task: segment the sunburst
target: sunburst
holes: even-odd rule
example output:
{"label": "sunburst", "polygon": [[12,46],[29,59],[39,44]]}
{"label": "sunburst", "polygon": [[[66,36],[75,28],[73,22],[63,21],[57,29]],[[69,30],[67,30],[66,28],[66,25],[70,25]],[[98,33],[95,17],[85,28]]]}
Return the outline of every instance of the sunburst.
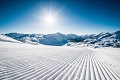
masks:
{"label": "sunburst", "polygon": [[60,19],[59,15],[60,16],[61,15],[60,12],[63,7],[63,6],[56,10],[55,9],[54,7],[56,7],[52,5],[54,4],[49,4],[51,5],[47,8],[41,7],[40,5],[40,7],[42,11],[42,15],[40,17],[41,21],[42,19],[41,24],[47,25],[47,27],[52,27],[58,24],[58,22],[61,22],[59,21]]}

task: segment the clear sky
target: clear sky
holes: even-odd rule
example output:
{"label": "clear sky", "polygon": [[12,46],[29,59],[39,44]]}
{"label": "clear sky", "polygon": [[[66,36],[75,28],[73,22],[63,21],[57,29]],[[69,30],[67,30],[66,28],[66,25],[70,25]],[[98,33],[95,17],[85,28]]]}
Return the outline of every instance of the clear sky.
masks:
{"label": "clear sky", "polygon": [[58,32],[65,33],[74,33],[79,35],[86,34],[90,34],[104,32],[113,32],[119,30],[120,30],[120,0],[0,0],[0,33],[18,32],[21,33],[54,33]]}

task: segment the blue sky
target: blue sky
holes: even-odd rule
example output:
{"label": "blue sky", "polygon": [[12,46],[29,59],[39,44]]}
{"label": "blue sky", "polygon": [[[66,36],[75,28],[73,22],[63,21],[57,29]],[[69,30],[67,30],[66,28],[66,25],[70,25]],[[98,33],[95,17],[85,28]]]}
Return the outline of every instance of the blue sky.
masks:
{"label": "blue sky", "polygon": [[[117,30],[120,30],[120,1],[118,0],[0,0],[0,33],[18,32],[21,33],[54,33],[58,32],[67,33],[74,33],[79,35],[86,34],[90,34],[104,32],[113,32]],[[49,24],[42,18],[45,18],[45,12],[46,13],[49,14],[50,10],[54,13],[53,14],[58,12],[58,13],[55,18],[56,19],[58,19],[52,23],[55,23],[51,26],[46,25]]]}

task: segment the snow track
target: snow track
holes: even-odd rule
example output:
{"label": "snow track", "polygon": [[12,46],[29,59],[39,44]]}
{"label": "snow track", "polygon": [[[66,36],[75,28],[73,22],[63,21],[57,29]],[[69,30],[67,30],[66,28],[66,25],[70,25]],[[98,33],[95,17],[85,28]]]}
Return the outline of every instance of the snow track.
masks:
{"label": "snow track", "polygon": [[[56,47],[38,46],[30,45],[27,47],[26,48],[24,44],[20,44],[14,43],[14,46],[15,45],[20,47],[5,47],[1,46],[0,49],[0,80],[120,80],[120,65],[119,67],[120,63],[119,61],[113,58],[110,60],[114,60],[116,63],[109,65],[111,61],[103,59],[102,58],[104,55],[104,58],[108,59],[111,58],[111,57],[93,50],[92,49],[82,48],[78,48],[60,47]],[[13,43],[8,43],[9,45],[13,44]]]}

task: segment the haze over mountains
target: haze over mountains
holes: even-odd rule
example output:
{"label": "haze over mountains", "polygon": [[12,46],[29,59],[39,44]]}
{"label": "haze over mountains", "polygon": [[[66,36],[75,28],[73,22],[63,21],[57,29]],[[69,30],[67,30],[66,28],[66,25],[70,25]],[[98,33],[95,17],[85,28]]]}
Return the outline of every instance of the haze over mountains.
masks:
{"label": "haze over mountains", "polygon": [[64,46],[62,45],[71,46],[91,46],[96,48],[97,47],[118,47],[116,48],[120,47],[120,30],[112,33],[107,32],[105,33],[102,33],[104,32],[98,34],[94,34],[86,35],[79,36],[75,34],[64,34],[57,32],[58,33],[48,34],[30,34],[16,33],[12,33],[4,34],[4,35],[12,38],[19,41],[24,43],[37,44],[49,45],[56,46]]}

